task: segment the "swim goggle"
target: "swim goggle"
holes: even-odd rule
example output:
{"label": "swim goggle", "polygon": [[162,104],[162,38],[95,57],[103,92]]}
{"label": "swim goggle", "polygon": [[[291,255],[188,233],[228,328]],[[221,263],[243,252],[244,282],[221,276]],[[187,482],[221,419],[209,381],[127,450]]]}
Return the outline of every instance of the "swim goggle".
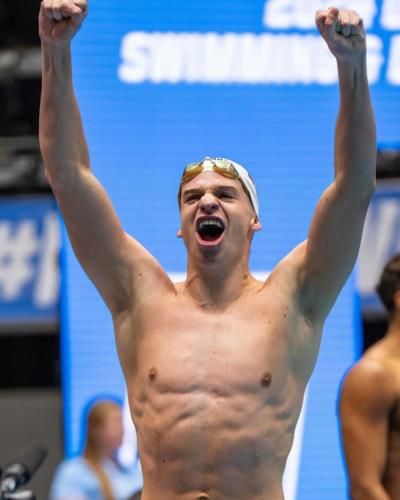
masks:
{"label": "swim goggle", "polygon": [[252,205],[258,219],[259,215],[259,205],[255,185],[247,171],[242,165],[224,158],[213,158],[207,157],[199,162],[189,163],[185,168],[182,175],[178,195],[178,202],[180,203],[182,189],[183,185],[191,180],[198,175],[203,172],[211,171],[230,179],[238,180],[241,184]]}

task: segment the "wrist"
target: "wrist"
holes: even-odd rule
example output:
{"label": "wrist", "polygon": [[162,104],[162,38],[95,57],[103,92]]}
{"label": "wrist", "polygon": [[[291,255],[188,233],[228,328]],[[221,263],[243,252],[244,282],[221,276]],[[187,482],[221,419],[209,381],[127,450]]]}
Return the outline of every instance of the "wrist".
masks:
{"label": "wrist", "polygon": [[364,69],[366,66],[366,50],[356,54],[350,55],[340,54],[342,55],[336,55],[336,59],[338,67],[350,67],[356,69]]}
{"label": "wrist", "polygon": [[368,84],[366,54],[359,54],[351,58],[345,59],[341,59],[337,58],[337,66],[338,70],[339,80],[342,84],[349,84],[358,85],[362,83]]}
{"label": "wrist", "polygon": [[69,43],[63,44],[48,42],[42,40],[42,53],[43,67],[42,65],[43,76],[46,75],[54,77],[64,84],[68,79],[67,77],[71,76],[72,71],[71,64],[71,52]]}
{"label": "wrist", "polygon": [[64,51],[69,49],[71,45],[71,41],[69,40],[57,40],[55,41],[45,36],[41,36],[40,39],[41,39],[41,43],[42,51],[53,52],[57,53],[57,52],[61,53]]}

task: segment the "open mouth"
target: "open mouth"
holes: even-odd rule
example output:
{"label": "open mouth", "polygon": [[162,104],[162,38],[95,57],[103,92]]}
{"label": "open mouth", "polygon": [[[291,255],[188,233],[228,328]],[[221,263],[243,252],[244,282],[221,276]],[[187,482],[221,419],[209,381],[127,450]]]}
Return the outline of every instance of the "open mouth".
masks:
{"label": "open mouth", "polygon": [[219,218],[215,217],[203,217],[197,221],[196,227],[196,231],[199,238],[202,243],[215,243],[220,241],[225,230],[225,226],[223,222]]}

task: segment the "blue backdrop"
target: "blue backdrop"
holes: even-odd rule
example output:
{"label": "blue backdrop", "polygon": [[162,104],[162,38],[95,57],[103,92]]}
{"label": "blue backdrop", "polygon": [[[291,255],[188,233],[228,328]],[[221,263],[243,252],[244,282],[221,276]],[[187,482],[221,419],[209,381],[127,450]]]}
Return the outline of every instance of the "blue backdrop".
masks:
{"label": "blue backdrop", "polygon": [[[181,241],[174,238],[179,225],[176,194],[183,165],[208,155],[229,157],[247,166],[255,179],[259,191],[263,229],[255,238],[250,267],[256,271],[268,271],[307,234],[308,225],[318,198],[333,177],[333,134],[338,102],[335,62],[314,28],[314,9],[328,6],[326,1],[305,2],[298,0],[216,0],[162,2],[158,0],[91,0],[89,15],[74,44],[74,76],[90,148],[93,170],[105,186],[126,229],[151,251],[169,272],[183,272],[186,265],[185,252]],[[343,291],[326,325],[319,361],[309,389],[298,470],[297,499],[345,499],[345,482],[337,429],[336,402],[339,380],[355,357],[359,345],[353,284],[351,280]],[[110,317],[89,280],[84,276],[67,242],[65,256],[65,276],[63,318],[63,384],[65,408],[66,452],[70,456],[78,451],[81,441],[80,415],[87,401],[101,392],[123,396],[123,379],[117,360]],[[400,15],[396,2],[363,0],[341,3],[362,10],[369,33],[369,57],[370,79],[377,116],[379,141],[387,145],[400,139]]]}
{"label": "blue backdrop", "polygon": [[48,195],[30,196],[3,196],[0,201],[0,326],[32,326],[37,324],[55,327],[58,321],[59,287],[59,264],[60,234],[58,216],[54,199]]}

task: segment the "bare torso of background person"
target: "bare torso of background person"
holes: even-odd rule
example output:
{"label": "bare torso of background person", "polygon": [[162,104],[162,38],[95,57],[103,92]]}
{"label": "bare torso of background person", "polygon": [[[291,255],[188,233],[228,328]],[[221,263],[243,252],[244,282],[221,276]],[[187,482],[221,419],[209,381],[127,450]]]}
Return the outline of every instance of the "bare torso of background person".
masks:
{"label": "bare torso of background person", "polygon": [[[355,499],[362,498],[375,492],[376,498],[400,500],[400,343],[396,337],[387,336],[368,349],[358,364],[351,372],[344,384],[341,402],[341,415],[345,450],[347,455],[352,493]],[[355,474],[359,475],[363,470],[367,477],[354,477]],[[368,432],[369,426],[373,426],[373,433]],[[366,390],[370,393],[365,399]],[[368,443],[366,449],[362,443]],[[348,447],[353,447],[351,454]],[[354,460],[359,463],[353,465]],[[375,401],[370,404],[371,399]]]}

